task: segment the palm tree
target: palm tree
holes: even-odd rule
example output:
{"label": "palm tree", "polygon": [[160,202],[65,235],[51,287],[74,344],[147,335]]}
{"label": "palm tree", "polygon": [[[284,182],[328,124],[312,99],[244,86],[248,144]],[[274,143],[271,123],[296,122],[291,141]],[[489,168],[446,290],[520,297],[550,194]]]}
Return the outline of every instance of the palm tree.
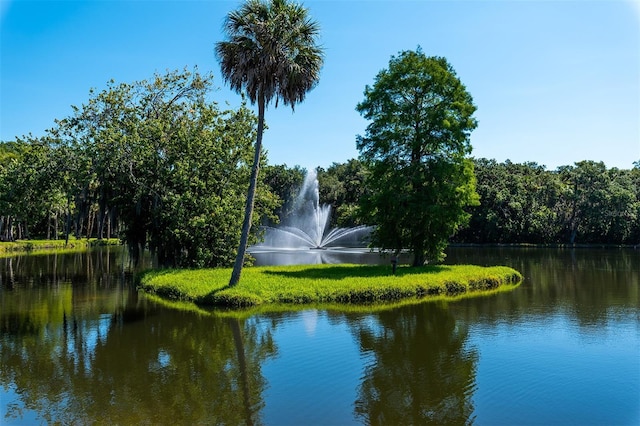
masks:
{"label": "palm tree", "polygon": [[303,101],[306,93],[317,84],[323,61],[323,49],[315,42],[319,32],[319,25],[309,18],[307,9],[289,0],[248,0],[237,10],[230,12],[223,25],[229,40],[216,43],[215,51],[220,61],[223,78],[228,82],[233,90],[240,93],[244,90],[252,104],[258,103],[258,120],[257,137],[240,243],[229,285],[233,286],[238,283],[243,265],[251,223],[261,155],[265,106],[275,98],[277,107],[279,99],[294,109],[295,104]]}

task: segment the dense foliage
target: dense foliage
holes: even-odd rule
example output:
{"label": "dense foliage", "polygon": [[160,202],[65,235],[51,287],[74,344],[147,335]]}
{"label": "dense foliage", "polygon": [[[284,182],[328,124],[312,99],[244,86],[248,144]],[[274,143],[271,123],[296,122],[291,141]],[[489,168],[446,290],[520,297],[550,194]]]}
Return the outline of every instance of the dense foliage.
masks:
{"label": "dense foliage", "polygon": [[[477,193],[481,196],[479,205],[468,208],[471,217],[468,225],[457,232],[449,241],[461,243],[604,244],[640,244],[640,162],[632,169],[607,168],[602,162],[584,161],[552,170],[532,162],[519,164],[508,161],[499,163],[493,159],[473,159]],[[358,160],[353,159],[345,163],[335,163],[327,169],[317,169],[320,186],[320,203],[332,205],[334,210],[331,226],[347,226],[358,223],[359,200],[368,190],[363,181],[369,172],[366,166]],[[291,179],[277,191],[286,205],[298,191],[302,178]],[[282,182],[293,173],[300,174],[300,168],[288,169],[284,166],[271,167],[270,182]],[[283,177],[277,178],[274,173]]]}
{"label": "dense foliage", "polygon": [[332,214],[331,221],[334,226],[343,227],[349,227],[363,225],[362,217],[359,207],[359,200],[366,192],[365,182],[367,175],[367,170],[362,162],[356,159],[352,159],[345,163],[334,163],[326,170],[319,168],[317,172],[319,184],[320,200],[321,204],[328,204],[332,206]]}
{"label": "dense foliage", "polygon": [[280,222],[285,221],[294,212],[294,201],[303,183],[305,177],[306,171],[299,166],[295,166],[289,169],[286,165],[268,165],[263,168],[263,178],[265,183],[270,189],[273,194],[277,196],[281,203],[280,206],[275,209],[273,218],[265,216],[263,225],[273,226]]}
{"label": "dense foliage", "polygon": [[[4,240],[31,237],[35,234],[49,238],[67,237],[73,231],[76,237],[101,237],[120,236],[135,252],[147,246],[156,253],[161,264],[187,266],[228,266],[235,256],[242,220],[242,208],[252,160],[256,118],[244,105],[236,110],[223,111],[205,98],[212,86],[211,77],[185,71],[156,75],[152,80],[126,84],[110,83],[106,89],[98,93],[91,92],[88,103],[74,109],[72,116],[58,121],[56,127],[43,138],[31,137],[0,145],[0,234]],[[265,213],[274,211],[277,199],[261,182],[257,190],[256,224]]]}
{"label": "dense foliage", "polygon": [[390,59],[389,68],[379,72],[372,87],[366,86],[363,100],[356,108],[369,122],[365,136],[358,136],[357,146],[369,171],[365,184],[368,191],[360,200],[365,220],[376,225],[372,240],[373,246],[398,252],[403,249],[410,249],[414,256],[413,267],[429,261],[441,261],[449,237],[468,220],[467,206],[477,204],[473,164],[467,157],[471,152],[469,137],[476,124],[473,114],[476,110],[471,96],[456,75],[454,69],[443,57],[427,57],[420,49],[416,51],[405,51]]}
{"label": "dense foliage", "polygon": [[[211,85],[211,77],[185,72],[174,72],[155,76],[153,81],[111,85],[101,93],[92,93],[87,104],[78,108],[43,137],[29,136],[0,144],[0,240],[78,238],[121,238],[133,248],[151,247],[166,266],[231,265],[239,233],[256,123],[255,117],[244,107],[234,111],[222,111],[204,99]],[[640,244],[640,161],[630,171],[607,167],[601,162],[585,161],[551,170],[532,162],[522,164],[475,158],[474,167],[480,204],[466,209],[471,216],[469,225],[452,235],[450,241],[463,243]],[[355,159],[318,170],[321,202],[333,205],[332,226],[363,225],[360,200],[370,192],[370,168],[363,162]],[[276,216],[284,218],[291,212],[291,203],[304,178],[304,170],[293,166],[265,166],[258,188],[256,223],[273,224]],[[259,237],[254,231],[252,241]]]}
{"label": "dense foliage", "polygon": [[640,240],[640,162],[632,170],[607,169],[603,162],[581,161],[572,166],[563,166],[554,171],[549,171],[543,166],[533,163],[518,164],[509,162],[498,163],[494,160],[476,159],[475,166],[480,205],[469,210],[472,216],[469,226],[454,237],[456,242],[489,243],[537,243],[638,244]]}

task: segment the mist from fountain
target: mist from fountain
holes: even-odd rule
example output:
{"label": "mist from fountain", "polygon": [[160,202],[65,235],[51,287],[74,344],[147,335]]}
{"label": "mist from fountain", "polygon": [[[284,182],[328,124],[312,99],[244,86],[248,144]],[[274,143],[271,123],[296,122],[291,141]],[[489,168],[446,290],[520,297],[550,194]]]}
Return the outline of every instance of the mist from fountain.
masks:
{"label": "mist from fountain", "polygon": [[366,247],[372,227],[368,226],[361,226],[345,228],[334,228],[327,231],[331,215],[331,205],[319,205],[319,186],[315,170],[311,170],[306,175],[302,186],[294,201],[292,214],[282,220],[281,224],[275,227],[265,227],[265,235],[264,242],[253,247],[256,248],[301,249],[324,249],[338,247]]}

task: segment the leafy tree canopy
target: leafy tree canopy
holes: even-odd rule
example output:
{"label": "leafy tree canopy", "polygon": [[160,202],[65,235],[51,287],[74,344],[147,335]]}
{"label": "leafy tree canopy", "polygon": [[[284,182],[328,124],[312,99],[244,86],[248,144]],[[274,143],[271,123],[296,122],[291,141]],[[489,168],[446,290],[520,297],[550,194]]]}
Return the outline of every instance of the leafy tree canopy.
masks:
{"label": "leafy tree canopy", "polygon": [[356,108],[369,122],[365,135],[356,138],[362,161],[371,169],[366,183],[370,193],[362,197],[362,210],[369,222],[378,225],[371,244],[384,249],[394,250],[409,249],[414,253],[414,266],[430,261],[441,260],[449,237],[462,225],[468,221],[466,206],[478,203],[472,162],[466,157],[471,153],[470,134],[477,124],[473,116],[476,109],[471,96],[458,78],[452,66],[443,57],[427,57],[419,47],[416,51],[404,51],[390,60],[388,69],[383,70],[376,76],[374,84],[365,88],[365,98]]}
{"label": "leafy tree canopy", "polygon": [[332,207],[331,225],[335,227],[348,227],[362,225],[358,205],[358,201],[366,191],[364,183],[366,179],[367,170],[362,162],[356,159],[351,159],[345,163],[334,163],[326,170],[318,168],[318,179],[320,188],[320,202],[323,204],[330,204]]}
{"label": "leafy tree canopy", "polygon": [[[27,218],[62,213],[66,216],[66,235],[74,223],[76,236],[96,234],[101,238],[105,222],[117,226],[117,233],[135,252],[147,246],[156,253],[161,264],[169,266],[228,266],[232,262],[239,239],[245,193],[253,157],[253,142],[256,132],[256,118],[247,107],[224,111],[206,98],[212,87],[212,76],[184,70],[155,75],[152,79],[131,83],[109,83],[105,90],[90,93],[89,101],[75,109],[71,116],[58,121],[48,137],[26,141],[20,150],[7,144],[2,151],[9,166],[0,168],[0,181],[7,184],[7,191],[0,191],[0,215],[22,223],[27,234]],[[255,223],[275,208],[277,199],[262,182],[257,182]],[[20,161],[8,162],[9,155],[19,155]],[[250,234],[250,242],[257,242],[257,232]],[[97,231],[91,229],[93,218],[97,218]],[[15,196],[16,192],[22,194],[19,201]]]}

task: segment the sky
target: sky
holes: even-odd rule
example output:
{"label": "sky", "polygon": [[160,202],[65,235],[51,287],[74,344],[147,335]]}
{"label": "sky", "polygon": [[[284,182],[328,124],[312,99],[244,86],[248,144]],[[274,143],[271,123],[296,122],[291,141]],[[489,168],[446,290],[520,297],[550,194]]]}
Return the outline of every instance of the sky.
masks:
{"label": "sky", "polygon": [[[475,101],[478,127],[471,135],[472,156],[520,163],[530,161],[546,166],[550,170],[584,160],[603,161],[607,166],[628,169],[640,158],[640,0],[445,0],[437,1],[367,0],[310,0],[302,2],[321,27],[319,42],[326,51],[319,83],[292,112],[290,107],[270,105],[266,112],[267,129],[263,140],[270,164],[325,168],[357,157],[356,135],[364,135],[367,123],[355,109],[367,85],[372,85],[378,72],[388,67],[391,56],[420,46],[426,55],[446,57]],[[240,5],[241,1],[113,0],[0,0],[0,142],[29,134],[40,137],[60,119],[72,115],[72,107],[88,102],[90,89],[104,90],[109,80],[125,84],[152,78],[155,73],[186,69],[213,73],[216,88],[209,97],[224,106],[239,107],[242,99],[225,85],[213,47],[225,38],[222,27],[225,16]]]}

